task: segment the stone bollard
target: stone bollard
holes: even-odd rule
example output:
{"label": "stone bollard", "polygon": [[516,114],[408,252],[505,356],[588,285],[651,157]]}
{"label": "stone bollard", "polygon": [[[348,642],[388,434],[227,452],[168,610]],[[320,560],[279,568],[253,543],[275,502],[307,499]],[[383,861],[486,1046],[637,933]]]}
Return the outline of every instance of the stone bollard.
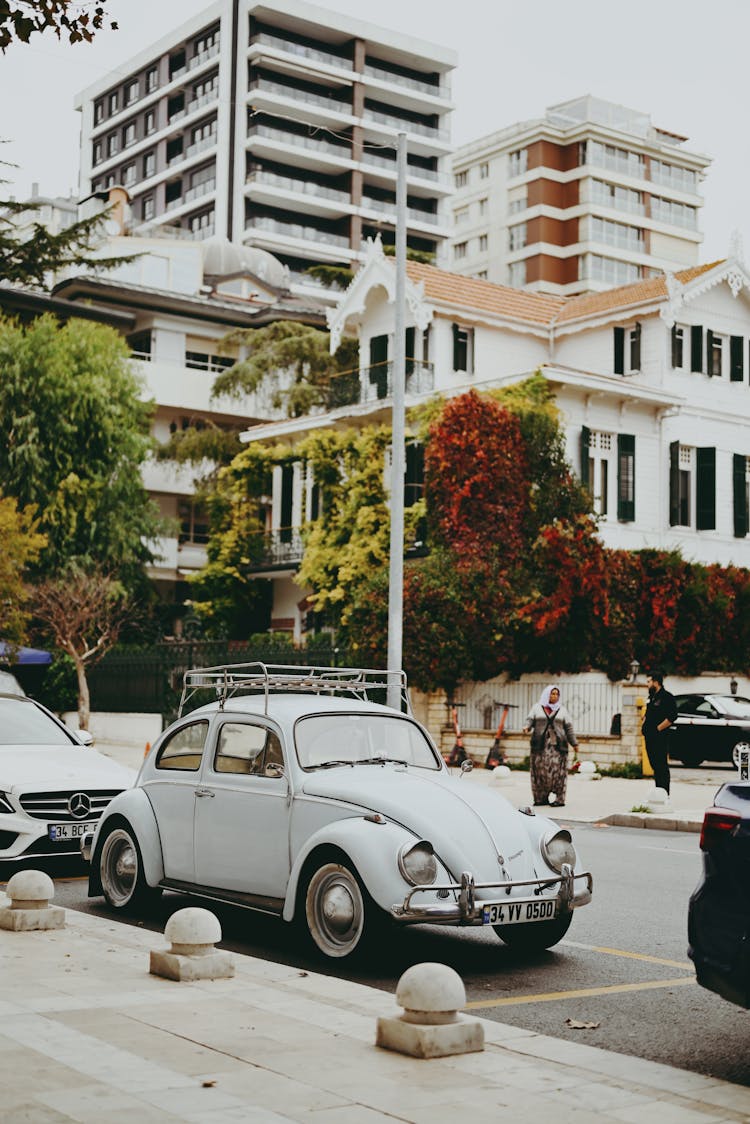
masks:
{"label": "stone bollard", "polygon": [[494,785],[506,785],[512,782],[512,774],[510,768],[506,765],[497,765],[492,771],[489,784]]}
{"label": "stone bollard", "polygon": [[0,909],[0,929],[16,931],[51,930],[65,928],[65,910],[49,904],[54,896],[54,883],[45,872],[34,870],[23,870],[14,874],[8,882],[6,892],[11,902],[9,906]]}
{"label": "stone bollard", "polygon": [[460,976],[446,965],[428,962],[412,966],[402,975],[397,986],[396,1002],[405,1009],[401,1016],[377,1018],[376,1046],[424,1059],[484,1050],[484,1032],[480,1021],[468,1019],[459,1013],[466,1002],[465,988]]}
{"label": "stone bollard", "polygon": [[671,810],[671,806],[668,793],[663,789],[659,787],[654,787],[647,792],[646,805],[652,813],[663,813]]}
{"label": "stone bollard", "polygon": [[230,953],[214,949],[215,943],[221,940],[221,926],[215,915],[206,909],[195,907],[189,907],[178,911],[169,918],[165,928],[165,937],[172,944],[169,950],[152,950],[150,954],[150,973],[177,981],[191,981],[208,979],[229,978],[234,976],[234,964]]}
{"label": "stone bollard", "polygon": [[577,775],[579,779],[589,781],[600,778],[595,763],[590,761],[582,761]]}

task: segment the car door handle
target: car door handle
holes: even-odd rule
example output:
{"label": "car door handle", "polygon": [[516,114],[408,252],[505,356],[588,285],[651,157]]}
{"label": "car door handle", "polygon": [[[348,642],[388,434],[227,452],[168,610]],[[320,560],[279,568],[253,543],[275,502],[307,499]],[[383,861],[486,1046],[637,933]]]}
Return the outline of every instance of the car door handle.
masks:
{"label": "car door handle", "polygon": [[213,798],[215,796],[215,792],[213,790],[206,788],[196,788],[195,793],[196,797],[209,797]]}

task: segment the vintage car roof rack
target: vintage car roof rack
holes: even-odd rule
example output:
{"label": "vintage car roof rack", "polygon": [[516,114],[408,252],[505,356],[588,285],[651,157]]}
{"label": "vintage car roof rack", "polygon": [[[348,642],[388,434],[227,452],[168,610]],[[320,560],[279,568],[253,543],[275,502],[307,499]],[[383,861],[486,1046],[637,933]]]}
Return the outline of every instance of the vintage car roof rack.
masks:
{"label": "vintage car roof rack", "polygon": [[190,669],[183,674],[183,686],[178,715],[182,717],[186,704],[200,691],[211,691],[222,709],[228,699],[238,695],[263,693],[265,697],[265,710],[267,714],[269,695],[274,692],[304,693],[355,698],[365,701],[386,702],[385,695],[390,685],[397,685],[402,706],[407,713],[411,713],[405,672],[359,668],[292,665],[276,665],[254,662]]}

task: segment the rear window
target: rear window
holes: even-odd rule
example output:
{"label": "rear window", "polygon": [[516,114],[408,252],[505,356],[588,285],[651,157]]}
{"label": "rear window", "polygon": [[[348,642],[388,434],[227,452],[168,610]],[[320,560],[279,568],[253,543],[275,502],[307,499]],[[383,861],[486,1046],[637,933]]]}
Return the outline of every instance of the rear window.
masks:
{"label": "rear window", "polygon": [[6,698],[0,698],[0,747],[11,747],[21,745],[69,746],[79,744],[74,737],[70,735],[47,714],[32,702],[21,698]]}

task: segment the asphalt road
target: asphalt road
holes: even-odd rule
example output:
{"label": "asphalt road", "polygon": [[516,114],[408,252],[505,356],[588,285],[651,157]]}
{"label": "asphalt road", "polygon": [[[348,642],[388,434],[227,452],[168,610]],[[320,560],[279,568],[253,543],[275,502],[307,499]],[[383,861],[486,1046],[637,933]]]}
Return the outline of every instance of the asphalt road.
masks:
{"label": "asphalt road", "polygon": [[[432,927],[398,930],[370,962],[357,968],[319,963],[301,952],[293,930],[277,920],[230,907],[211,906],[220,918],[225,949],[354,979],[392,993],[400,976],[409,965],[428,960],[451,964],[464,978],[470,1008],[482,1017],[719,1077],[750,1086],[750,1060],[746,1048],[750,1024],[750,1014],[698,987],[686,951],[686,904],[700,872],[700,853],[696,834],[590,827],[576,827],[575,840],[594,877],[594,902],[577,912],[566,939],[549,952],[525,956],[501,944],[490,929],[448,930]],[[77,869],[51,871],[57,880],[55,904],[112,916],[102,899],[87,900],[85,883]],[[168,893],[152,914],[131,919],[134,923],[161,933],[168,915],[186,905],[207,903]],[[571,1028],[566,1020],[595,1025]]]}

